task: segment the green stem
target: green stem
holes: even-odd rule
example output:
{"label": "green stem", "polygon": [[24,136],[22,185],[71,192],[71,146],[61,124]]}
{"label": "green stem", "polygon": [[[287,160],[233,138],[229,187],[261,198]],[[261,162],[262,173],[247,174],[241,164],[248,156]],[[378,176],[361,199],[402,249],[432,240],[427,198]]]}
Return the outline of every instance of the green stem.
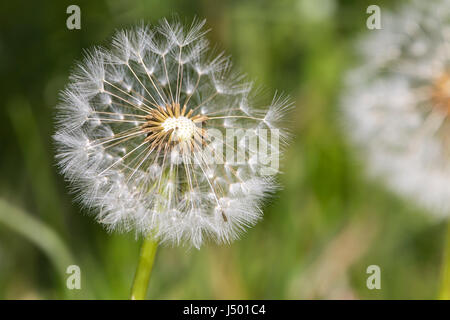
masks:
{"label": "green stem", "polygon": [[444,248],[443,265],[442,269],[441,288],[439,298],[442,300],[449,300],[450,298],[450,222],[447,222],[447,231],[445,243]]}
{"label": "green stem", "polygon": [[131,291],[131,300],[144,300],[146,297],[147,290],[153,266],[158,244],[158,242],[153,240],[149,238],[145,238],[143,242],[141,248],[139,261]]}

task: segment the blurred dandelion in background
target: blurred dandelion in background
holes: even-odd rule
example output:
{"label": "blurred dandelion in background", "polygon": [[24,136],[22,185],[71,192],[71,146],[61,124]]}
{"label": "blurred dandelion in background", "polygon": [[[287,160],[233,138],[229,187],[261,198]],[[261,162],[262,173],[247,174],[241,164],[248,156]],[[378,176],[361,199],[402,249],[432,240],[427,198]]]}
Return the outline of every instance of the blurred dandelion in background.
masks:
{"label": "blurred dandelion in background", "polygon": [[358,48],[362,54],[362,66],[351,71],[348,76],[348,90],[343,100],[344,109],[349,135],[365,152],[371,173],[376,176],[382,176],[393,190],[412,199],[435,215],[446,216],[450,214],[450,49],[448,45],[450,38],[450,1],[444,0],[430,3],[415,1],[407,4],[397,13],[382,12],[382,30],[369,31],[367,36],[358,43]]}
{"label": "blurred dandelion in background", "polygon": [[[343,100],[349,135],[365,152],[370,172],[375,176],[381,176],[392,190],[414,201],[434,215],[441,217],[448,217],[450,213],[450,27],[450,1],[442,0],[433,2],[413,1],[407,4],[396,13],[383,13],[383,30],[374,31],[358,43],[363,59],[363,66],[355,69],[348,76],[348,91]],[[450,299],[450,222],[444,248],[441,280],[440,299]]]}
{"label": "blurred dandelion in background", "polygon": [[[263,172],[257,147],[245,148],[247,136],[243,136],[231,141],[224,137],[228,129],[241,129],[249,131],[276,157],[280,156],[279,143],[285,145],[288,135],[280,125],[286,112],[292,105],[286,96],[276,95],[268,106],[254,106],[251,101],[257,94],[243,76],[233,71],[229,59],[222,54],[208,50],[208,42],[205,38],[204,21],[195,20],[186,29],[178,20],[171,23],[164,19],[154,28],[141,24],[129,30],[119,31],[114,35],[111,48],[95,48],[86,54],[84,61],[76,66],[64,91],[57,116],[58,129],[54,137],[57,144],[57,157],[61,171],[72,184],[81,202],[87,207],[95,210],[97,220],[111,230],[132,231],[147,238],[141,254],[150,254],[153,259],[157,242],[177,245],[186,243],[199,248],[207,237],[219,243],[229,243],[248,227],[254,225],[262,215],[261,207],[263,198],[277,189],[273,175],[279,171],[277,167],[268,174]],[[233,149],[245,149],[242,162],[210,162],[207,158],[213,151],[222,150],[219,145]],[[211,136],[211,128],[222,134]],[[278,137],[281,141],[274,144],[271,137]]]}

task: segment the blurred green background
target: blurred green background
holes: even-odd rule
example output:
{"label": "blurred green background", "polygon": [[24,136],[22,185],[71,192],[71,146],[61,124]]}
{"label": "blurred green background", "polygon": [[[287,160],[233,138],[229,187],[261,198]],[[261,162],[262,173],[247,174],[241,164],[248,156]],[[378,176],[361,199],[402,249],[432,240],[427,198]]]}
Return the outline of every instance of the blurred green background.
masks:
{"label": "blurred green background", "polygon": [[[385,190],[381,183],[365,178],[364,167],[342,133],[338,101],[344,73],[355,62],[352,44],[358,35],[366,32],[366,6],[377,3],[384,10],[394,5],[388,1],[285,0],[239,1],[175,1],[113,0],[91,1],[2,1],[0,5],[0,120],[1,153],[0,168],[0,298],[5,299],[124,299],[128,298],[139,252],[139,243],[133,235],[109,234],[73,202],[69,187],[56,170],[52,142],[54,107],[75,60],[80,59],[84,48],[106,43],[116,29],[129,26],[142,19],[151,23],[175,13],[188,21],[195,16],[207,19],[210,40],[231,55],[236,66],[264,86],[290,93],[296,104],[293,121],[295,137],[283,163],[285,174],[280,178],[284,187],[265,209],[265,218],[238,241],[228,246],[207,245],[199,251],[194,249],[163,247],[158,252],[148,297],[154,299],[383,299],[410,299],[435,298],[438,293],[445,227],[444,223],[430,219],[428,214]],[[80,265],[82,275],[82,290],[65,290],[65,268],[70,264]],[[368,290],[366,268],[373,263],[381,267],[381,290]],[[81,30],[68,30],[66,9],[72,3],[81,7]]]}

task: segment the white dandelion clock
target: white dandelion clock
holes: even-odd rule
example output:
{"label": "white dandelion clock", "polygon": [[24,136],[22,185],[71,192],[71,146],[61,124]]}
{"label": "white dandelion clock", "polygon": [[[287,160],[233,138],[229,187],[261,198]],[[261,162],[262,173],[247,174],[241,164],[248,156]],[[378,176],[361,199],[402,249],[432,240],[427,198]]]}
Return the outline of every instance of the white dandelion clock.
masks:
{"label": "white dandelion clock", "polygon": [[423,207],[441,216],[448,216],[450,212],[450,23],[450,1],[443,0],[434,2],[414,1],[405,6],[395,15],[383,11],[382,16],[383,30],[372,30],[358,45],[362,52],[363,65],[350,72],[348,79],[348,91],[343,100],[343,104],[350,136],[364,151],[372,174],[383,177],[392,189],[414,200]]}
{"label": "white dandelion clock", "polygon": [[[95,48],[87,54],[83,62],[76,66],[63,93],[57,116],[58,129],[54,137],[57,143],[57,157],[61,171],[71,182],[81,202],[94,212],[98,221],[111,230],[130,231],[171,244],[188,244],[199,248],[207,237],[223,244],[234,240],[247,228],[255,224],[262,215],[261,207],[263,199],[277,188],[273,174],[278,172],[278,168],[260,160],[260,146],[264,145],[270,154],[278,157],[286,139],[281,120],[291,104],[285,97],[276,96],[270,105],[265,107],[252,106],[253,88],[240,75],[232,71],[230,61],[222,54],[214,55],[208,48],[203,29],[204,21],[194,21],[187,30],[178,22],[170,23],[165,20],[153,28],[143,25],[116,33],[109,48]],[[233,129],[252,134],[236,135],[230,140],[227,133]],[[252,135],[256,138],[257,144],[248,143]],[[234,159],[224,151],[235,151]],[[240,161],[235,161],[236,153],[241,155]]]}

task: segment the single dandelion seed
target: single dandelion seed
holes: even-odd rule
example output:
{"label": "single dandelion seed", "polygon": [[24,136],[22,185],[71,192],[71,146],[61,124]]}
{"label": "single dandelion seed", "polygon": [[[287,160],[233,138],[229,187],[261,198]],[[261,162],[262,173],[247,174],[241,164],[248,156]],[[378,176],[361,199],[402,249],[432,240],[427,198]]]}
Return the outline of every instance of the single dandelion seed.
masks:
{"label": "single dandelion seed", "polygon": [[[203,26],[205,22],[196,20],[186,29],[178,20],[171,23],[164,19],[154,27],[141,24],[131,29],[119,31],[113,37],[111,46],[106,48],[97,47],[87,53],[83,61],[77,65],[70,77],[70,82],[62,93],[57,115],[57,131],[54,137],[57,144],[57,159],[61,171],[71,183],[79,201],[94,212],[96,219],[110,230],[131,231],[156,243],[183,244],[200,248],[207,238],[220,243],[229,243],[261,218],[263,199],[277,188],[273,175],[262,174],[261,169],[265,165],[258,160],[258,149],[245,148],[244,161],[236,163],[225,161],[221,163],[208,162],[206,158],[212,151],[221,150],[218,145],[227,146],[236,151],[246,143],[243,138],[230,146],[225,137],[226,128],[237,128],[250,130],[258,137],[260,131],[265,130],[271,135],[279,135],[283,147],[287,138],[282,119],[291,105],[287,98],[277,94],[269,106],[253,106],[252,101],[258,95],[244,78],[232,70],[230,60],[223,54],[210,51]],[[264,134],[263,139],[273,154],[281,155],[281,150]],[[224,134],[221,138],[210,134],[211,128]]]}

